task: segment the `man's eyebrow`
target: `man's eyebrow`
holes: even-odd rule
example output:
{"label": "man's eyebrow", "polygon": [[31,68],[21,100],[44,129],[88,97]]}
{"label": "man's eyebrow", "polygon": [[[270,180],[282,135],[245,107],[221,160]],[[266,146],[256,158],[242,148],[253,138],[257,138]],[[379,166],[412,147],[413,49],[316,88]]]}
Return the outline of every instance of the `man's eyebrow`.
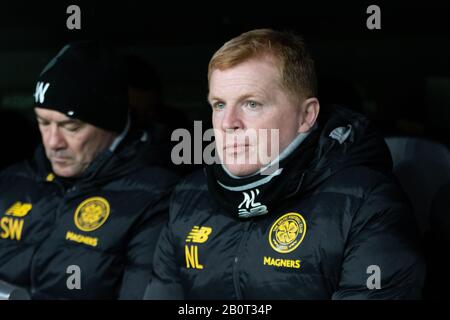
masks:
{"label": "man's eyebrow", "polygon": [[36,116],[37,120],[44,121],[48,122],[49,120],[36,114]]}
{"label": "man's eyebrow", "polygon": [[240,101],[245,100],[251,98],[257,98],[262,96],[255,93],[249,93],[247,94],[240,95],[238,100]]}
{"label": "man's eyebrow", "polygon": [[[238,97],[237,101],[240,101],[245,100],[251,98],[257,98],[261,96],[255,93],[246,93],[248,94],[244,94]],[[219,98],[220,97],[212,96],[213,97],[208,96],[207,98],[208,102],[215,101],[223,101],[223,99]]]}
{"label": "man's eyebrow", "polygon": [[80,121],[76,119],[69,119],[67,120],[66,120],[55,122],[59,125],[76,124],[81,124],[81,121]]}
{"label": "man's eyebrow", "polygon": [[216,101],[220,101],[221,99],[217,97],[213,96],[214,97],[210,97],[208,94],[207,99],[208,102]]}

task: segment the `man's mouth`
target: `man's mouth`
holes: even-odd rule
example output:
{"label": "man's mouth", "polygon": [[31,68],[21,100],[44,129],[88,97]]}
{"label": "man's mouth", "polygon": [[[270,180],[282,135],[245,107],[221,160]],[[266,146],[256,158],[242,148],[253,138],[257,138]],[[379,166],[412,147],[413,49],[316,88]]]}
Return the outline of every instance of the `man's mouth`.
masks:
{"label": "man's mouth", "polygon": [[51,159],[53,163],[62,164],[68,163],[67,162],[71,159],[67,158],[53,157],[52,157]]}
{"label": "man's mouth", "polygon": [[251,146],[248,144],[232,144],[224,147],[224,150],[231,151],[236,151],[248,148]]}

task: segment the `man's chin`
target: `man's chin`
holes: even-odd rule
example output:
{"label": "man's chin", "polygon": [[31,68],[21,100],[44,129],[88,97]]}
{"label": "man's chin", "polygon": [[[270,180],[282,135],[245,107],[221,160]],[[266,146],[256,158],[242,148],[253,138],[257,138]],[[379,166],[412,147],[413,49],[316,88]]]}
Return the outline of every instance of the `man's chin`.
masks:
{"label": "man's chin", "polygon": [[261,165],[253,164],[252,165],[248,164],[224,164],[224,166],[227,170],[230,173],[235,176],[242,177],[248,176],[253,174],[258,171],[261,167]]}
{"label": "man's chin", "polygon": [[52,163],[52,169],[55,175],[65,178],[69,178],[73,177],[77,175],[76,172],[73,167],[69,166],[63,166],[56,164]]}

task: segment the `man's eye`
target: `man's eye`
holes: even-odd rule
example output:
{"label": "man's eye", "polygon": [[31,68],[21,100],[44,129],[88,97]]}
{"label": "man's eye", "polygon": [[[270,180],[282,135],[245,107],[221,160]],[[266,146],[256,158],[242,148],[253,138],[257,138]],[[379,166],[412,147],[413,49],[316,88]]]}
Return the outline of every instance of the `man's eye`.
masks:
{"label": "man's eye", "polygon": [[66,126],[65,129],[71,132],[75,132],[81,127],[77,126]]}
{"label": "man's eye", "polygon": [[221,102],[218,102],[213,104],[213,108],[217,110],[221,110],[225,108],[225,104]]}
{"label": "man's eye", "polygon": [[251,101],[246,101],[245,106],[246,106],[251,109],[255,109],[261,106],[261,104],[255,101],[249,100]]}

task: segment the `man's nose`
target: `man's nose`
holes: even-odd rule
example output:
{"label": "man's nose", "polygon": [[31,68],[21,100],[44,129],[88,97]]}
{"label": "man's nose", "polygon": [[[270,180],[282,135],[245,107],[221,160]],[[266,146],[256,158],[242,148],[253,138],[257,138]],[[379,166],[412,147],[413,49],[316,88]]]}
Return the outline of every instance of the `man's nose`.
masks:
{"label": "man's nose", "polygon": [[243,129],[244,128],[244,124],[242,120],[241,114],[238,108],[232,106],[230,107],[226,107],[224,111],[224,115],[222,119],[222,130],[227,131],[235,131],[239,129]]}
{"label": "man's nose", "polygon": [[46,142],[47,146],[54,150],[63,149],[67,146],[66,141],[62,133],[61,134],[61,130],[56,124],[50,126],[46,139],[47,140]]}

